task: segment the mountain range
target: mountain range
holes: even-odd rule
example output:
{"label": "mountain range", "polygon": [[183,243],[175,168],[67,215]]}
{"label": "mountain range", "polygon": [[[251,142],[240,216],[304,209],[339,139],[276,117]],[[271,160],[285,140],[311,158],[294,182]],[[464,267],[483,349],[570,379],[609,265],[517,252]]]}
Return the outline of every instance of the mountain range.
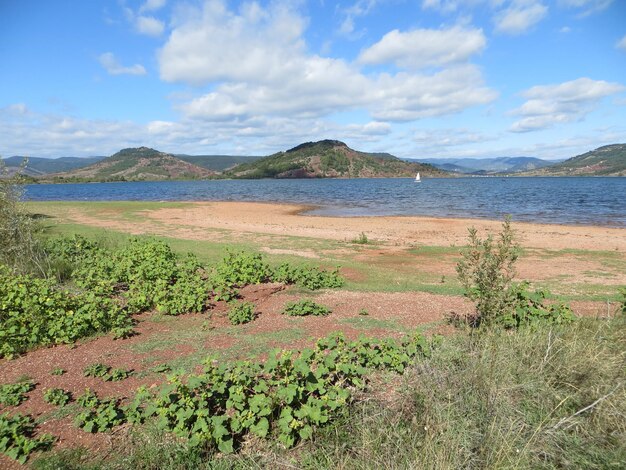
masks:
{"label": "mountain range", "polygon": [[532,170],[552,165],[558,162],[553,160],[544,160],[533,157],[520,156],[520,157],[471,158],[444,158],[420,159],[421,162],[429,163],[438,168],[455,173],[470,174],[513,173]]}
{"label": "mountain range", "polygon": [[30,157],[26,166],[22,167],[23,157],[14,156],[3,160],[4,171],[10,175],[18,172],[33,180],[46,182],[155,180],[223,178],[310,178],[413,177],[417,171],[425,176],[482,175],[549,176],[626,176],[626,144],[610,144],[564,161],[551,161],[530,157],[507,157],[476,159],[464,158],[401,160],[388,153],[370,153],[353,150],[339,140],[323,140],[318,142],[306,142],[288,150],[265,157],[252,156],[204,155],[173,155],[145,147],[124,149],[109,157],[96,156],[83,158],[67,157],[54,159]]}

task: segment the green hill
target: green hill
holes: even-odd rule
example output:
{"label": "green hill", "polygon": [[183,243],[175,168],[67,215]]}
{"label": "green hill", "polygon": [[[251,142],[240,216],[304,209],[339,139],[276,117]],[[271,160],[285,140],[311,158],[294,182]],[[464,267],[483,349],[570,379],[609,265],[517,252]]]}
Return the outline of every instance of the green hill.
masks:
{"label": "green hill", "polygon": [[68,172],[47,175],[45,179],[57,182],[68,181],[134,181],[202,179],[214,176],[215,172],[184,161],[169,154],[145,147],[123,149],[115,154],[89,166]]}
{"label": "green hill", "polygon": [[555,176],[626,176],[626,144],[614,144],[604,146],[554,165],[540,169],[528,174],[536,175]]}
{"label": "green hill", "polygon": [[389,154],[374,154],[353,150],[344,143],[336,140],[324,140],[317,142],[310,142],[304,143],[284,152],[280,152],[252,162],[241,164],[223,174],[228,177],[253,179],[258,178],[352,178],[375,177],[413,177],[418,171],[424,176],[443,176],[448,174],[437,169],[431,165],[405,162]]}

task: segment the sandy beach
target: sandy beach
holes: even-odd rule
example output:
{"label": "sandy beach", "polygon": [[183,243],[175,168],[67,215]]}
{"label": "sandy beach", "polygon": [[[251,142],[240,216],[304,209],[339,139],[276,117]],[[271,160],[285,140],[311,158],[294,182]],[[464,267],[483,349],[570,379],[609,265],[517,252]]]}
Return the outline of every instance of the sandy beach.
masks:
{"label": "sandy beach", "polygon": [[[474,226],[482,233],[495,233],[500,230],[501,221],[420,217],[330,217],[306,215],[307,207],[294,205],[242,202],[194,202],[179,208],[167,208],[145,211],[147,218],[180,230],[188,228],[222,229],[243,232],[341,240],[352,240],[363,231],[369,239],[395,245],[428,245],[445,246],[466,244],[468,227]],[[523,246],[527,247],[557,250],[566,249],[626,251],[626,229],[590,226],[555,225],[514,222],[514,227]]]}

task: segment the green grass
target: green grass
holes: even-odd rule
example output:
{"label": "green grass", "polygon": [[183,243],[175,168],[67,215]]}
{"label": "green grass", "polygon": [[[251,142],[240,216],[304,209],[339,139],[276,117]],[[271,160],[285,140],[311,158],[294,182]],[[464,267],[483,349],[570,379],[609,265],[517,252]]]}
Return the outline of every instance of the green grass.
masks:
{"label": "green grass", "polygon": [[397,332],[408,333],[411,329],[404,326],[393,320],[384,320],[373,318],[369,316],[360,316],[353,318],[347,318],[339,320],[338,324],[343,324],[351,326],[359,330],[367,331],[372,330],[385,330],[393,332]]}
{"label": "green grass", "polygon": [[244,469],[277,468],[328,469],[430,468],[445,469],[470,468],[553,469],[559,468],[614,469],[623,467],[626,456],[626,380],[624,372],[624,346],[626,342],[626,318],[622,316],[609,321],[585,319],[567,327],[541,327],[513,332],[496,330],[468,333],[462,331],[445,338],[429,357],[420,361],[403,375],[379,374],[372,376],[369,390],[360,394],[344,416],[326,428],[316,430],[314,439],[287,451],[272,441],[250,443],[238,454],[227,456],[216,455],[201,447],[191,447],[150,425],[137,428],[117,443],[114,453],[92,454],[77,450],[62,450],[45,454],[33,466],[38,469],[110,469],[125,468],[150,469]]}

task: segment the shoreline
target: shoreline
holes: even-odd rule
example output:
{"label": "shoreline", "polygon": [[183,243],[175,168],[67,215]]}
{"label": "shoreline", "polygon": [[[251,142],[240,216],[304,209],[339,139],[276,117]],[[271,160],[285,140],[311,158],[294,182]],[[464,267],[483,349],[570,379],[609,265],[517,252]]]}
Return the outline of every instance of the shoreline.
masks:
{"label": "shoreline", "polygon": [[[226,230],[238,233],[277,235],[349,241],[364,233],[372,242],[395,246],[461,246],[467,243],[468,228],[475,226],[481,236],[499,233],[502,224],[501,220],[458,218],[442,218],[422,216],[366,216],[344,217],[305,214],[315,206],[296,204],[256,202],[214,201],[175,201],[178,207],[140,207],[141,201],[131,201],[138,203],[137,212],[143,220],[136,228],[141,233],[149,233],[153,230],[184,234],[183,238],[204,239],[203,230]],[[599,226],[552,224],[512,221],[522,247],[555,250],[563,249],[626,252],[626,228]],[[78,223],[107,228],[128,229],[128,220],[118,220],[83,211],[79,207],[71,208],[71,201],[66,201],[70,207],[64,208],[65,204],[57,206],[58,215]],[[106,209],[106,202],[97,202],[102,208]],[[74,201],[78,206],[90,202]]]}

